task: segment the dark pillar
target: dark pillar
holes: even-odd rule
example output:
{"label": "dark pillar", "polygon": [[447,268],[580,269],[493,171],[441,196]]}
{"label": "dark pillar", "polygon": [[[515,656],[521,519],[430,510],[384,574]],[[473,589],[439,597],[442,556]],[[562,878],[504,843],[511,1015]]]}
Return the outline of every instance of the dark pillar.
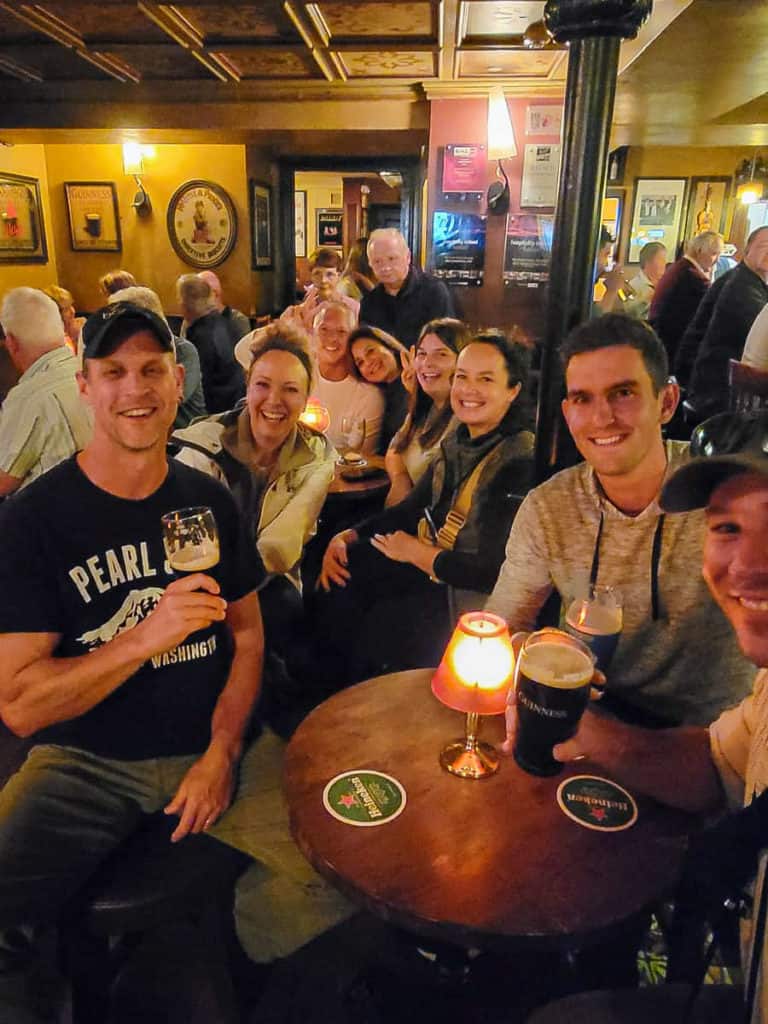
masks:
{"label": "dark pillar", "polygon": [[566,429],[560,414],[562,380],[557,351],[569,329],[590,316],[594,266],[598,246],[602,199],[606,177],[609,140],[621,38],[633,38],[652,10],[652,0],[548,0],[543,18],[557,42],[569,42],[569,56],[558,201],[555,219],[545,334],[542,351],[536,438],[536,479],[539,483],[568,462],[572,446],[563,444]]}

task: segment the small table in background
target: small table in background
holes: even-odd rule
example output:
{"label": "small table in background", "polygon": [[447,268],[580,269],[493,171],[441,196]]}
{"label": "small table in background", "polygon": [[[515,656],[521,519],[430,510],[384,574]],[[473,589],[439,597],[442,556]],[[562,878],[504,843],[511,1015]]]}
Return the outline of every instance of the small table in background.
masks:
{"label": "small table in background", "polygon": [[389,478],[384,467],[384,457],[377,455],[366,455],[367,468],[372,467],[376,469],[375,473],[359,479],[346,479],[342,474],[345,468],[337,463],[334,478],[329,488],[325,512],[328,505],[333,505],[339,501],[359,503],[375,497],[384,497],[389,489],[390,483]]}
{"label": "small table in background", "polygon": [[[437,755],[447,742],[463,735],[463,716],[441,705],[430,691],[431,669],[382,676],[341,692],[313,711],[294,734],[286,754],[285,783],[294,839],[318,872],[359,905],[395,925],[467,947],[568,951],[617,936],[674,885],[692,818],[634,794],[639,812],[637,823],[623,832],[592,832],[566,817],[556,803],[556,790],[565,777],[582,774],[606,774],[586,761],[554,778],[532,778],[506,757],[497,775],[481,781],[460,780],[440,768]],[[353,827],[332,817],[323,806],[323,788],[337,773],[372,769],[395,777],[405,788],[408,802],[399,816],[377,827]],[[482,721],[481,736],[497,744],[504,737],[501,715]]]}

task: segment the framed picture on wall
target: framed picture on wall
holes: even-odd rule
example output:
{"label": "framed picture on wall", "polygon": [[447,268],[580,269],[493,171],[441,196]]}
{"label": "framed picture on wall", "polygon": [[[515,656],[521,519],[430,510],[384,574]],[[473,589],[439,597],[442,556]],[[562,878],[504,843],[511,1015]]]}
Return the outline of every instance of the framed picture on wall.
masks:
{"label": "framed picture on wall", "polygon": [[640,249],[649,242],[662,242],[666,247],[671,261],[674,257],[683,223],[687,178],[636,178],[634,185],[634,202],[629,242],[628,263],[638,263]]}
{"label": "framed picture on wall", "polygon": [[235,245],[237,234],[237,219],[234,204],[225,190],[216,184],[205,180],[191,180],[178,187],[170,199],[167,214],[167,230],[174,250],[181,260],[194,267],[202,269],[215,267],[225,261]]}
{"label": "framed picture on wall", "polygon": [[295,243],[295,257],[304,259],[307,255],[306,222],[307,200],[306,191],[300,190],[294,191],[294,221]]}
{"label": "framed picture on wall", "polygon": [[271,186],[251,180],[250,187],[251,228],[252,252],[252,269],[262,270],[271,269],[273,265],[272,248],[272,233]]}
{"label": "framed picture on wall", "polygon": [[64,182],[64,191],[70,234],[70,242],[72,251],[121,252],[121,238],[116,189],[113,182]]}
{"label": "framed picture on wall", "polygon": [[0,263],[43,263],[47,261],[47,248],[40,195],[39,181],[34,178],[6,173],[0,173]]}
{"label": "framed picture on wall", "polygon": [[619,248],[624,198],[624,189],[607,189],[602,205],[601,218],[602,225],[616,241],[616,252]]}
{"label": "framed picture on wall", "polygon": [[691,177],[684,233],[685,239],[689,239],[705,231],[711,230],[724,232],[726,224],[728,200],[732,178],[726,176],[718,177]]}
{"label": "framed picture on wall", "polygon": [[317,221],[317,236],[318,246],[327,246],[337,248],[341,248],[343,244],[343,211],[338,209],[318,209],[316,213]]}

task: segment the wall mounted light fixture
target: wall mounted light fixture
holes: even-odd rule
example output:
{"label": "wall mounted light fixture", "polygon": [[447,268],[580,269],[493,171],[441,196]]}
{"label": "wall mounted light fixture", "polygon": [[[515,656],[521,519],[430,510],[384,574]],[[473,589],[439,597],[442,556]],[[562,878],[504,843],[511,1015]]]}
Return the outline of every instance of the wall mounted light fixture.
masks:
{"label": "wall mounted light fixture", "polygon": [[768,182],[768,165],[756,150],[751,159],[744,159],[737,168],[734,175],[737,188],[736,193],[737,198],[743,205],[749,205],[760,200],[765,193]]}
{"label": "wall mounted light fixture", "polygon": [[488,107],[487,142],[487,154],[489,159],[497,161],[496,175],[499,180],[494,182],[489,186],[487,194],[488,213],[497,214],[508,212],[510,203],[509,180],[503,166],[502,160],[517,156],[517,148],[506,99],[501,86],[493,86],[489,92]]}
{"label": "wall mounted light fixture", "polygon": [[140,176],[144,173],[143,160],[146,148],[135,142],[125,142],[122,147],[123,155],[123,169],[125,174],[133,176],[138,188],[131,205],[139,216],[146,216],[150,214],[152,209],[150,198],[141,180]]}

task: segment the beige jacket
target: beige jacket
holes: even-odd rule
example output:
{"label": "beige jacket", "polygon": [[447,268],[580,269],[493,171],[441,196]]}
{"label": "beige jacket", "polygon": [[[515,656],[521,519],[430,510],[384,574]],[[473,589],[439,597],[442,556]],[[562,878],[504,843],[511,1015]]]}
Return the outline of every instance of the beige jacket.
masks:
{"label": "beige jacket", "polygon": [[[268,573],[286,575],[301,590],[300,566],[305,545],[316,531],[317,520],[333,478],[336,456],[335,449],[325,437],[299,424],[284,442],[276,466],[267,481],[253,527],[258,550]],[[250,434],[246,411],[239,414],[234,411],[207,418],[173,434],[172,441],[183,445],[176,457],[186,464],[203,471],[233,488],[233,474],[250,474],[248,455]]]}

